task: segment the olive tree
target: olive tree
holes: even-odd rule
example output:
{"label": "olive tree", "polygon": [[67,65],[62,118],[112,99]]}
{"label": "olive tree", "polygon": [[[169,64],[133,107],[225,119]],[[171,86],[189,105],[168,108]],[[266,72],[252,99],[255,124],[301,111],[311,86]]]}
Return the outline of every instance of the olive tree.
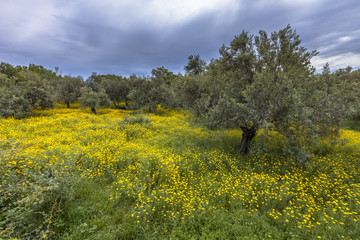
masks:
{"label": "olive tree", "polygon": [[[116,108],[121,109],[127,109],[129,106],[129,100],[128,95],[130,90],[129,87],[129,82],[127,78],[121,76],[111,75],[101,75],[99,84],[105,91],[109,98]],[[122,107],[120,103],[125,102],[125,107]]]}
{"label": "olive tree", "polygon": [[149,112],[151,112],[155,111],[157,107],[156,102],[154,98],[153,91],[153,83],[147,77],[143,77],[132,75],[129,79],[129,92],[128,96],[130,103],[130,107],[133,109],[137,109],[143,107],[148,108]]}
{"label": "olive tree", "polygon": [[130,106],[135,109],[142,107],[148,108],[149,112],[153,112],[157,109],[158,105],[169,107],[169,106],[173,107],[177,105],[178,103],[175,98],[175,94],[173,94],[174,89],[172,86],[178,77],[170,71],[163,67],[152,69],[152,77],[146,77],[130,76],[129,81],[129,92],[128,96],[131,104]]}
{"label": "olive tree", "polygon": [[[205,74],[197,77],[198,96],[191,108],[212,128],[227,128],[238,127],[243,130],[239,152],[246,155],[250,149],[250,145],[258,130],[263,128],[276,130],[285,136],[290,146],[297,146],[292,149],[300,160],[307,158],[304,144],[318,135],[317,126],[327,115],[316,113],[316,118],[314,117],[315,111],[322,111],[320,97],[310,97],[313,92],[312,82],[316,81],[315,70],[311,65],[310,59],[316,55],[316,51],[309,51],[300,45],[301,41],[298,34],[289,25],[283,29],[268,35],[265,31],[261,31],[255,36],[244,31],[233,39],[229,46],[223,45],[220,50],[220,58],[211,61]],[[338,111],[333,108],[327,108],[328,111]],[[333,113],[334,118],[342,116]],[[318,81],[322,81],[321,77]]]}
{"label": "olive tree", "polygon": [[107,94],[106,94],[104,89],[100,89],[97,91],[95,91],[88,87],[84,87],[82,88],[81,89],[81,96],[79,99],[79,101],[83,107],[88,107],[91,109],[92,113],[97,114],[96,109],[97,108],[101,106],[105,106],[109,105],[109,100]]}
{"label": "olive tree", "polygon": [[58,100],[65,102],[67,106],[67,108],[70,108],[70,104],[73,103],[78,100],[78,99],[81,95],[81,89],[85,84],[81,77],[77,77],[65,76],[61,78],[60,78],[57,83],[57,94]]}

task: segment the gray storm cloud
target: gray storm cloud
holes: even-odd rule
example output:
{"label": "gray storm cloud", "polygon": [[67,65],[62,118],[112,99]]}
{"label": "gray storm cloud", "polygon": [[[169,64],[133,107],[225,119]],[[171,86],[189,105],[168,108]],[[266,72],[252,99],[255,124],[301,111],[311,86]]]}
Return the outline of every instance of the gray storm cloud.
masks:
{"label": "gray storm cloud", "polygon": [[128,75],[133,73],[147,76],[153,68],[163,66],[175,72],[181,71],[189,55],[199,54],[208,61],[212,58],[218,57],[218,50],[223,43],[228,44],[234,36],[244,30],[255,34],[261,29],[271,32],[278,30],[290,24],[296,29],[303,41],[303,45],[310,50],[319,49],[320,53],[312,63],[319,69],[328,61],[333,69],[350,65],[355,68],[360,67],[360,25],[360,2],[353,0],[342,1],[324,0],[281,1],[269,0],[250,1],[222,0],[205,0],[201,1],[181,0],[168,1],[162,0],[144,1],[112,0],[94,1],[36,0],[32,1],[16,0],[2,2],[0,13],[0,60],[16,65],[39,64],[51,69],[57,66],[66,74],[89,76],[92,72]]}

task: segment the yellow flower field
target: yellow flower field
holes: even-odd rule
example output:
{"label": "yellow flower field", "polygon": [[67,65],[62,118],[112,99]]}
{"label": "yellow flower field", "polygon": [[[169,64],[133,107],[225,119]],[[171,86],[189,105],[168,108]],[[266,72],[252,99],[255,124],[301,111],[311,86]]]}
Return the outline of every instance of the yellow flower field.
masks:
{"label": "yellow flower field", "polygon": [[[107,197],[117,205],[125,199],[131,199],[134,203],[129,210],[130,217],[140,224],[152,224],[160,221],[188,221],[199,214],[222,211],[230,212],[236,209],[245,209],[250,217],[261,215],[271,225],[281,232],[293,232],[292,239],[314,239],[320,237],[327,239],[354,239],[360,228],[360,159],[360,132],[341,130],[341,139],[346,140],[346,146],[352,149],[344,152],[340,146],[333,154],[321,156],[316,154],[306,168],[297,167],[294,160],[255,151],[248,157],[239,156],[231,145],[226,149],[226,144],[242,136],[239,130],[210,131],[192,122],[187,114],[175,111],[161,110],[159,114],[140,114],[130,111],[122,111],[110,109],[101,109],[98,115],[93,115],[87,110],[60,108],[38,112],[37,116],[20,120],[10,119],[0,119],[0,180],[0,193],[4,202],[13,194],[17,194],[17,202],[28,197],[27,193],[14,192],[11,186],[36,186],[33,176],[46,172],[58,176],[67,176],[78,175],[85,181],[96,181],[104,183],[111,194]],[[41,191],[35,198],[41,201]]]}

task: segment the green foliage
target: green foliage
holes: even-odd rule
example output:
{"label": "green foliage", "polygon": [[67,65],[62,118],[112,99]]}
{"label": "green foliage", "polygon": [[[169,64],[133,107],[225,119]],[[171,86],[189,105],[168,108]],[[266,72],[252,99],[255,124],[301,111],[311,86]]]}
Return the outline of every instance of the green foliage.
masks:
{"label": "green foliage", "polygon": [[11,87],[15,85],[16,83],[16,78],[14,77],[9,77],[6,75],[2,73],[0,73],[0,87]]}
{"label": "green foliage", "polygon": [[110,100],[114,104],[116,108],[121,108],[121,103],[125,101],[125,106],[128,107],[128,103],[129,85],[127,78],[119,76],[111,75],[102,75],[100,79],[100,86],[104,89]]}
{"label": "green foliage", "polygon": [[1,100],[0,105],[0,115],[6,118],[12,116],[17,118],[29,115],[32,109],[43,108],[41,109],[51,108],[54,106],[55,96],[53,87],[54,83],[50,82],[57,79],[56,74],[49,70],[47,70],[41,66],[38,66],[30,64],[29,67],[23,67],[19,66],[13,67],[12,65],[2,62],[0,65],[0,96]]}
{"label": "green foliage", "polygon": [[31,115],[31,106],[29,102],[23,95],[23,91],[17,87],[13,86],[15,87],[7,88],[0,88],[0,116],[7,118],[9,117],[20,118]]}
{"label": "green foliage", "polygon": [[130,90],[128,96],[128,97],[130,101],[130,107],[133,109],[137,109],[143,107],[144,107],[148,108],[149,112],[154,112],[157,108],[157,104],[154,98],[154,93],[155,93],[153,89],[152,82],[146,78],[142,77],[139,77],[132,75],[129,80],[130,82]]}
{"label": "green foliage", "polygon": [[[72,188],[77,181],[76,175],[70,175],[75,172],[61,173],[56,169],[47,169],[40,174],[34,169],[29,168],[28,163],[18,156],[29,146],[22,146],[21,142],[11,141],[0,141],[0,147],[1,151],[0,156],[0,170],[2,174],[1,178],[0,193],[0,238],[9,238],[18,237],[22,239],[51,239],[56,237],[56,233],[63,231],[65,224],[64,220],[63,204],[71,198]],[[37,164],[41,165],[42,159],[37,159]]]}
{"label": "green foliage", "polygon": [[46,79],[50,82],[55,81],[58,79],[57,76],[57,74],[51,70],[45,68],[41,65],[29,64],[28,68],[27,69],[32,72],[37,74],[40,75],[41,78]]}
{"label": "green foliage", "polygon": [[41,78],[39,74],[36,73],[29,70],[21,71],[17,76],[19,80],[19,84],[25,91],[25,97],[30,103],[33,108],[40,108],[44,109],[53,107],[55,101],[54,90],[46,79]]}
{"label": "green foliage", "polygon": [[335,74],[330,74],[330,69],[328,64],[326,64],[323,69],[323,73],[316,76],[306,89],[308,89],[306,96],[307,101],[306,104],[312,108],[312,119],[316,124],[320,135],[336,134],[342,120],[349,118],[351,111],[351,100],[352,90],[350,90],[348,84],[342,80]]}
{"label": "green foliage", "polygon": [[200,59],[200,56],[198,55],[190,55],[188,58],[188,63],[184,68],[187,74],[192,75],[198,75],[205,71],[206,63],[204,60]]}
{"label": "green foliage", "polygon": [[65,77],[59,79],[57,83],[57,96],[59,101],[66,102],[64,103],[68,105],[67,106],[69,109],[71,103],[73,103],[78,100],[78,99],[81,95],[81,89],[85,84],[80,77],[76,77],[76,78],[69,76],[63,76]]}
{"label": "green foliage", "polygon": [[104,89],[100,89],[98,90],[100,91],[96,92],[91,89],[87,87],[83,87],[82,89],[81,87],[81,96],[79,99],[80,102],[83,107],[87,107],[91,108],[92,111],[95,115],[96,113],[96,108],[100,107],[101,106],[108,106],[109,104],[109,100],[107,95]]}
{"label": "green foliage", "polygon": [[19,72],[25,69],[26,69],[26,67],[18,66],[14,67],[14,66],[8,63],[2,62],[0,64],[0,73],[4,74],[9,78],[15,77],[17,74]]}
{"label": "green foliage", "polygon": [[29,102],[25,97],[24,90],[15,84],[15,80],[13,77],[9,78],[5,75],[0,73],[0,116],[5,118],[12,117],[18,118],[28,116],[31,112],[31,106]]}
{"label": "green foliage", "polygon": [[350,112],[350,116],[352,119],[356,119],[360,120],[360,108],[359,110],[360,102],[360,69],[350,72],[351,68],[349,67],[345,69],[340,69],[333,74],[338,77],[340,80],[344,89],[345,89],[346,94],[342,95],[342,97],[347,99],[348,101],[348,109]]}
{"label": "green foliage", "polygon": [[176,107],[180,105],[178,97],[178,93],[179,89],[177,87],[177,82],[181,76],[175,74],[162,67],[152,70],[152,74],[151,81],[153,85],[152,93],[155,103],[164,107]]}
{"label": "green foliage", "polygon": [[256,37],[244,31],[233,39],[229,46],[223,46],[220,50],[221,58],[211,61],[206,72],[192,80],[184,92],[186,102],[194,101],[193,105],[188,104],[195,114],[204,120],[207,125],[213,128],[241,128],[243,132],[243,140],[240,146],[240,152],[246,154],[249,150],[250,144],[256,132],[260,129],[276,130],[286,137],[287,148],[284,148],[286,154],[295,158],[302,164],[309,160],[310,155],[307,149],[314,142],[318,140],[318,136],[338,127],[342,119],[346,118],[346,105],[348,100],[341,96],[345,89],[342,83],[327,70],[321,75],[315,75],[310,60],[317,52],[308,52],[306,48],[300,46],[301,41],[295,30],[289,26],[277,32],[273,32],[270,36],[264,31],[260,31]]}
{"label": "green foliage", "polygon": [[173,88],[178,90],[174,91],[176,98],[180,101],[179,106],[183,107],[187,109],[191,109],[191,107],[194,104],[195,100],[200,98],[200,93],[198,80],[197,82],[195,78],[188,76],[182,76],[184,77],[179,77],[178,79],[173,86],[175,87]]}
{"label": "green foliage", "polygon": [[102,80],[101,75],[100,75],[95,72],[94,72],[87,78],[86,82],[87,86],[93,90],[93,91],[97,91],[100,86]]}
{"label": "green foliage", "polygon": [[180,77],[175,75],[163,67],[155,69],[152,70],[152,76],[149,78],[144,77],[130,76],[129,81],[130,91],[128,95],[131,104],[131,108],[136,109],[143,107],[147,108],[149,112],[153,112],[158,109],[158,105],[161,105],[165,107],[175,107],[179,106],[178,91],[175,87],[179,78]]}
{"label": "green foliage", "polygon": [[344,127],[348,129],[356,131],[360,131],[360,120],[348,120],[350,121],[346,121],[343,125],[343,127]]}

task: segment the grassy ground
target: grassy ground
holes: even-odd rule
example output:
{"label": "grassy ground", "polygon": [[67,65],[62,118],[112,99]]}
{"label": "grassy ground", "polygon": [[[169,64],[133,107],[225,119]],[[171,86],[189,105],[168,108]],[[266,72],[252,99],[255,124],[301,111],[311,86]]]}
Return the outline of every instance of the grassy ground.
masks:
{"label": "grassy ground", "polygon": [[0,239],[22,238],[29,239],[254,239],[360,239],[360,179],[359,175],[360,133],[353,127],[341,131],[341,141],[336,144],[324,140],[314,147],[315,154],[306,168],[298,168],[293,159],[287,159],[275,153],[281,146],[281,139],[275,133],[270,140],[258,135],[251,154],[245,158],[237,154],[236,147],[240,143],[241,132],[237,130],[210,131],[193,122],[185,112],[160,110],[155,114],[141,114],[130,111],[102,109],[96,117],[87,110],[58,108],[53,110],[38,112],[34,117],[18,120],[0,118]]}

